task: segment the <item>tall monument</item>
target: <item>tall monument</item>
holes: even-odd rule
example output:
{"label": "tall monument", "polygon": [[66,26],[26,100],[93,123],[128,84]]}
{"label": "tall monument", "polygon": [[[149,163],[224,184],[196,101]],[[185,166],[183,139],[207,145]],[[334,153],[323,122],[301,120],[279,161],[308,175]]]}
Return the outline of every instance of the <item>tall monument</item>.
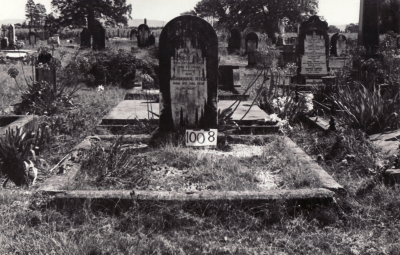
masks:
{"label": "tall monument", "polygon": [[360,0],[360,10],[359,21],[358,44],[360,46],[364,46],[367,51],[367,55],[373,55],[377,51],[379,44],[379,0]]}

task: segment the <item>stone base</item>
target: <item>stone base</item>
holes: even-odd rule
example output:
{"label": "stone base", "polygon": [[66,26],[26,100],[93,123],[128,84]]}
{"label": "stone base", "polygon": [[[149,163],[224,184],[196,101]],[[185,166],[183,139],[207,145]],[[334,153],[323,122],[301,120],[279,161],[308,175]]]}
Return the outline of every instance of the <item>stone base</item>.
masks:
{"label": "stone base", "polygon": [[400,184],[400,169],[388,169],[387,171],[386,169],[385,176],[386,177],[385,180],[386,184],[392,185],[396,184]]}

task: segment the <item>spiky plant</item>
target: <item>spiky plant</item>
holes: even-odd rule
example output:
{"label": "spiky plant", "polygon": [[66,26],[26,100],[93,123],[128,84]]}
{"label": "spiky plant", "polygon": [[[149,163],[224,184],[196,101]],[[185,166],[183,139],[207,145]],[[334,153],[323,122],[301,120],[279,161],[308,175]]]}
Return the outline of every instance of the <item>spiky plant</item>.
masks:
{"label": "spiky plant", "polygon": [[21,127],[17,127],[15,130],[10,128],[7,130],[5,135],[0,137],[0,172],[4,175],[18,186],[22,186],[24,185],[29,186],[29,180],[28,173],[24,166],[24,161],[28,161],[34,158],[36,153],[35,150],[43,146],[48,136],[47,128],[41,126],[35,131],[31,129],[25,129]]}

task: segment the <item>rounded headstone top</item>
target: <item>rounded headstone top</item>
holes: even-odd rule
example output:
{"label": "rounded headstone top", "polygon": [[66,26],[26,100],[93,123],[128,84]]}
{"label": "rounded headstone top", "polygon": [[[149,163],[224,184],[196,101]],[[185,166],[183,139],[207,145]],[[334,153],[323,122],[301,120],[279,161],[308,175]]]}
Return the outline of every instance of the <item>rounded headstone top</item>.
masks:
{"label": "rounded headstone top", "polygon": [[246,40],[258,40],[258,35],[254,32],[248,32],[250,33],[246,34],[245,39]]}
{"label": "rounded headstone top", "polygon": [[149,26],[148,28],[147,24],[141,24],[140,26],[139,24],[138,30],[142,30],[143,29],[149,31],[150,31]]}

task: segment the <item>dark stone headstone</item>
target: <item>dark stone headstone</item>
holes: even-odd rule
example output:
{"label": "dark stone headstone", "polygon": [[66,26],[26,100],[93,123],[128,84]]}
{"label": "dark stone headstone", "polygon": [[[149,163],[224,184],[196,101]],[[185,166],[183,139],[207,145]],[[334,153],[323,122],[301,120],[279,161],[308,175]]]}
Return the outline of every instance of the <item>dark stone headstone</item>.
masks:
{"label": "dark stone headstone", "polygon": [[332,57],[333,56],[337,57],[343,54],[343,53],[346,49],[346,44],[347,40],[345,36],[344,35],[340,35],[337,33],[331,37],[331,49],[330,53]]}
{"label": "dark stone headstone", "polygon": [[337,56],[337,40],[339,36],[339,33],[338,32],[334,34],[331,38],[331,46],[330,55],[333,56]]}
{"label": "dark stone headstone", "polygon": [[80,35],[81,41],[81,47],[89,47],[90,49],[91,45],[91,35],[88,29],[87,28],[83,28],[83,29]]}
{"label": "dark stone headstone", "polygon": [[150,46],[155,44],[155,37],[152,33],[149,37],[148,41],[148,45]]}
{"label": "dark stone headstone", "polygon": [[160,132],[166,132],[181,128],[217,128],[217,111],[218,67],[218,38],[212,26],[207,22],[199,17],[188,15],[173,18],[163,29],[160,36],[159,47],[159,61],[160,65],[159,72],[160,94]]}
{"label": "dark stone headstone", "polygon": [[240,50],[241,42],[241,35],[240,31],[236,28],[232,28],[234,29],[230,30],[230,37],[228,41],[228,50],[230,54],[236,50]]}
{"label": "dark stone headstone", "polygon": [[106,31],[103,27],[100,22],[96,22],[98,23],[93,26],[93,32],[92,30],[93,38],[93,46],[92,44],[93,50],[101,50],[105,49],[106,35]]}
{"label": "dark stone headstone", "polygon": [[138,42],[138,47],[146,47],[148,46],[148,42],[150,33],[149,27],[145,24],[141,24],[138,28],[138,36],[137,34]]}
{"label": "dark stone headstone", "polygon": [[1,41],[1,49],[6,49],[8,46],[8,38],[3,38]]}
{"label": "dark stone headstone", "polygon": [[15,28],[13,24],[10,24],[8,27],[8,34],[9,46],[14,46],[16,42],[15,33]]}
{"label": "dark stone headstone", "polygon": [[361,0],[360,3],[359,27],[358,38],[358,45],[366,47],[367,55],[371,55],[375,54],[378,49],[379,45],[379,0]]}
{"label": "dark stone headstone", "polygon": [[36,44],[36,34],[34,32],[30,32],[28,35],[29,37],[29,44],[32,45]]}
{"label": "dark stone headstone", "polygon": [[251,32],[247,34],[245,38],[245,42],[246,46],[245,51],[247,53],[255,52],[258,47],[258,37],[256,33],[252,32]]}
{"label": "dark stone headstone", "polygon": [[232,92],[236,94],[238,94],[238,91],[235,90],[234,85],[234,69],[240,69],[238,68],[240,67],[227,65],[227,66],[220,65],[219,67],[218,84],[219,89]]}
{"label": "dark stone headstone", "polygon": [[299,37],[299,42],[296,50],[299,62],[298,74],[306,77],[304,78],[317,78],[328,75],[327,57],[329,56],[329,46],[328,25],[326,21],[321,21],[318,16],[315,15],[310,17],[308,21],[301,22]]}

